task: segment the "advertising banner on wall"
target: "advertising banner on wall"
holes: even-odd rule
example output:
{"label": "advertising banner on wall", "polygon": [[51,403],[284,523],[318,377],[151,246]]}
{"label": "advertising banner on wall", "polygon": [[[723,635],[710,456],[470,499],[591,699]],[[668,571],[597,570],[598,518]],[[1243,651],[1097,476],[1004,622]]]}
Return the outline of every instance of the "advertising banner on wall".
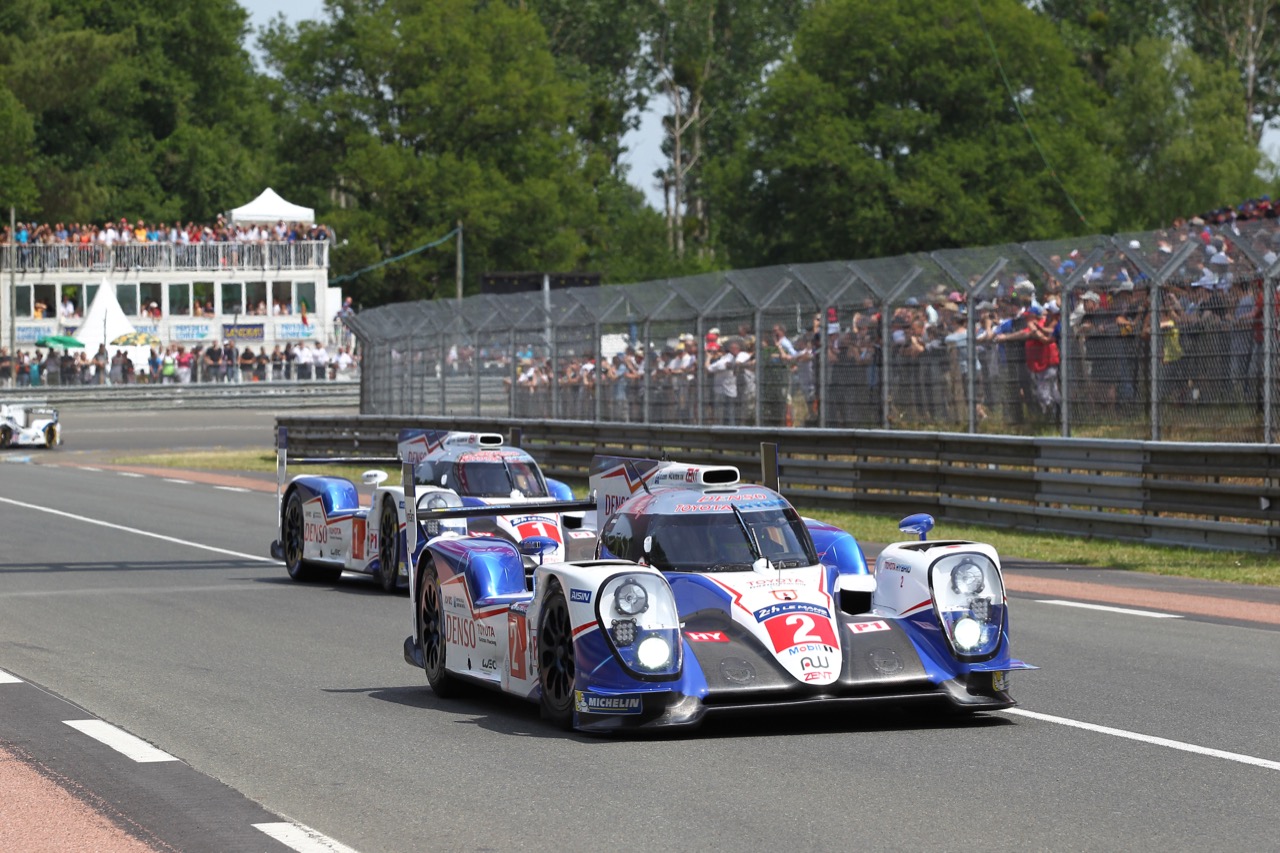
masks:
{"label": "advertising banner on wall", "polygon": [[222,338],[237,341],[265,341],[265,324],[257,324],[231,323],[222,325]]}

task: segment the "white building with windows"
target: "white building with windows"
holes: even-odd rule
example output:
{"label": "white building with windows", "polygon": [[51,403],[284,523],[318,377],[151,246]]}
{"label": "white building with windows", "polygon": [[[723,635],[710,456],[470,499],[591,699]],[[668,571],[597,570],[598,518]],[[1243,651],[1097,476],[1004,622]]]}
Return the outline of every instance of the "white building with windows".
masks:
{"label": "white building with windows", "polygon": [[[317,340],[329,345],[336,335],[333,319],[342,302],[341,289],[329,287],[329,241],[278,241],[269,227],[262,229],[262,239],[238,242],[4,245],[0,257],[0,346],[8,346],[12,322],[16,347],[28,348],[45,335],[74,334],[103,280],[113,283],[119,304],[136,330],[153,333],[165,343],[194,344],[233,339],[255,346]],[[269,189],[260,198],[227,214],[229,223],[311,222],[312,210],[287,203]]]}

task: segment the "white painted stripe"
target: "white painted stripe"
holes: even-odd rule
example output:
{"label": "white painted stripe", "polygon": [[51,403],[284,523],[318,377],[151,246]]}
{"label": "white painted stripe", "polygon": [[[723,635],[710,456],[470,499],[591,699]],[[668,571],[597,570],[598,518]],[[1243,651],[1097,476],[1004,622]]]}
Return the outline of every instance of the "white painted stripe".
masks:
{"label": "white painted stripe", "polygon": [[1050,604],[1124,614],[1157,618],[1183,618],[1183,615],[1152,611],[1148,611],[1063,600],[1037,600],[1038,603]]}
{"label": "white painted stripe", "polygon": [[239,493],[248,493],[250,490],[246,488],[240,487],[214,486],[215,489]]}
{"label": "white painted stripe", "polygon": [[77,466],[80,470],[94,472],[100,472],[103,470],[95,467],[85,466]]}
{"label": "white painted stripe", "polygon": [[1066,726],[1196,754],[1232,761],[1273,770],[1280,770],[1280,762],[1158,737],[1020,709],[1006,709],[1002,712],[1050,723]]}
{"label": "white painted stripe", "polygon": [[174,761],[178,760],[173,756],[158,749],[139,738],[101,720],[71,720],[63,723],[108,746],[136,762],[143,763]]}
{"label": "white painted stripe", "polygon": [[186,480],[174,478],[161,478],[166,482],[178,484],[192,484],[193,481]]}
{"label": "white painted stripe", "polygon": [[253,826],[273,839],[300,853],[357,853],[354,849],[343,844],[303,825],[286,822],[252,824]]}
{"label": "white painted stripe", "polygon": [[[109,587],[63,588],[40,590],[28,590],[0,592],[0,600],[16,598],[36,598],[74,596],[86,596],[97,597],[113,595],[177,594],[184,595],[197,593],[246,592],[252,591],[260,594],[266,591],[261,584],[244,583],[187,587],[183,586],[153,587],[131,587],[125,586]],[[129,566],[125,564],[120,570],[127,571]],[[193,568],[186,571],[198,571]]]}
{"label": "white painted stripe", "polygon": [[144,474],[134,472],[130,472],[120,471],[118,474],[123,477],[136,478],[141,478],[145,476]]}
{"label": "white painted stripe", "polygon": [[8,498],[0,497],[0,503],[8,504],[75,520],[85,523],[122,531],[167,542],[254,561],[278,564],[276,559],[201,544],[182,539],[133,528],[29,503],[19,501]]}
{"label": "white painted stripe", "polygon": [[22,680],[11,674],[0,669],[0,684],[13,683],[24,683]]}

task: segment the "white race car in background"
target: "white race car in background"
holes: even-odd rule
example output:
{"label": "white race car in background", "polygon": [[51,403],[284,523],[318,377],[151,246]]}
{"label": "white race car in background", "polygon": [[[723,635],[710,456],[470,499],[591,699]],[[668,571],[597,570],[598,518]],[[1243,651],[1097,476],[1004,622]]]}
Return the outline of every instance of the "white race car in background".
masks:
{"label": "white race car in background", "polygon": [[17,447],[54,447],[61,443],[60,427],[57,410],[46,406],[19,404],[0,404],[0,448]]}

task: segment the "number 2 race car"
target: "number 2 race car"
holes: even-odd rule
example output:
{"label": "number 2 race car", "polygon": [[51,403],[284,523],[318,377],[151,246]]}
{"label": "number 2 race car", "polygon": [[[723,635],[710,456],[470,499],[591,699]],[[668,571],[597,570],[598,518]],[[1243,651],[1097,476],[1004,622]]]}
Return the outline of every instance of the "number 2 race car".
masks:
{"label": "number 2 race car", "polygon": [[564,727],[595,731],[694,725],[714,715],[890,703],[932,702],[961,712],[998,709],[1014,705],[1007,688],[1010,671],[1036,668],[1010,657],[1007,608],[998,555],[989,545],[965,541],[924,541],[933,519],[923,515],[904,519],[903,526],[921,539],[888,546],[870,573],[859,545],[848,532],[801,516],[779,494],[765,487],[740,484],[738,469],[597,456],[590,470],[600,528],[596,560],[545,562],[526,573],[527,560],[540,549],[537,537],[519,543],[447,532],[429,539],[410,578],[414,633],[404,642],[405,661],[424,669],[431,688],[447,697],[465,680],[538,702],[545,717]]}
{"label": "number 2 race car", "polygon": [[28,406],[20,404],[0,404],[0,448],[15,447],[43,447],[52,448],[61,443],[60,427],[57,409],[40,406]]}
{"label": "number 2 race car", "polygon": [[[581,511],[582,504],[552,501],[555,495],[572,493],[564,484],[544,478],[535,461],[524,451],[502,447],[503,439],[499,434],[414,430],[401,431],[397,458],[289,458],[287,428],[280,427],[277,442],[277,539],[272,543],[271,556],[284,561],[291,577],[300,581],[334,581],[344,571],[373,575],[388,593],[408,584],[409,566],[415,563],[425,538],[417,535],[415,549],[405,546],[406,517],[404,488],[382,484],[389,477],[382,469],[363,472],[362,482],[374,488],[368,506],[362,506],[357,487],[347,478],[327,476],[298,476],[286,484],[288,464],[331,464],[349,462],[368,464],[407,464],[406,482],[414,482],[417,505],[422,510],[484,506],[499,493],[506,504],[519,501],[538,506],[511,518],[495,519],[492,513],[480,513],[469,522],[461,519],[433,519],[427,532],[434,536],[446,530],[507,538],[546,537],[557,545],[547,553],[559,557],[566,537],[559,511],[567,507]],[[571,535],[588,537],[587,547],[594,547],[594,533],[575,530]],[[580,514],[566,521],[580,525]]]}

